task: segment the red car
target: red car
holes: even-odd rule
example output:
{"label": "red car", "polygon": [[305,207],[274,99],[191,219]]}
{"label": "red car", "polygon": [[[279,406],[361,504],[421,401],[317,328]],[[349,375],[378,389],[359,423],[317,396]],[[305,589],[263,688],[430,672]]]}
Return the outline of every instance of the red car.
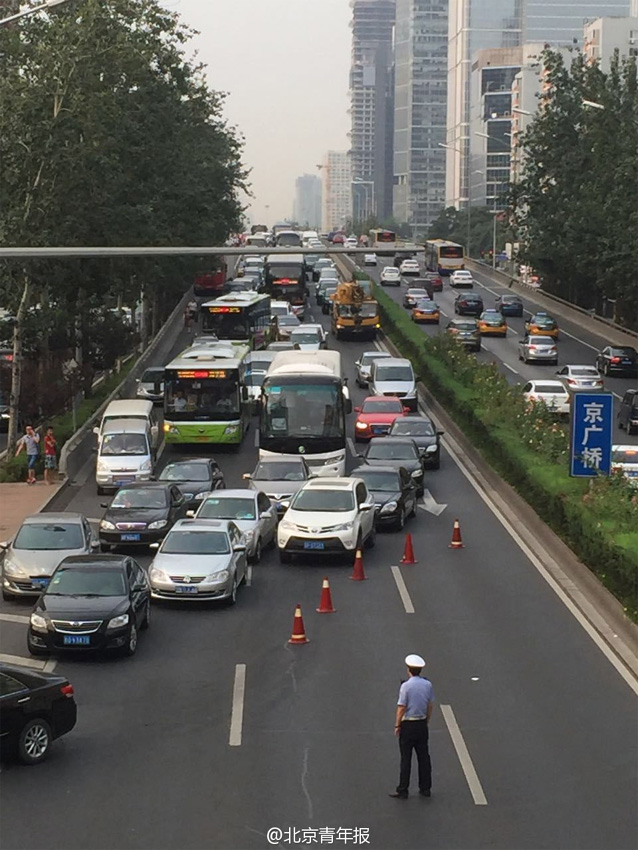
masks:
{"label": "red car", "polygon": [[342,233],[337,233],[333,236],[332,243],[335,244],[344,244],[346,236]]}
{"label": "red car", "polygon": [[399,397],[383,396],[370,396],[364,400],[362,406],[354,408],[357,417],[355,422],[354,437],[355,442],[367,441],[374,437],[387,435],[395,419],[403,416],[409,409],[404,407]]}

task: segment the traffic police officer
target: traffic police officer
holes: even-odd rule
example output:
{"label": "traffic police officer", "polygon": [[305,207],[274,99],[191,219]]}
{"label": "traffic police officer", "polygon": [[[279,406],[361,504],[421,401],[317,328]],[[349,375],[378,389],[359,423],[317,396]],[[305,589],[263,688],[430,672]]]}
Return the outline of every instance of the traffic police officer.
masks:
{"label": "traffic police officer", "polygon": [[419,793],[426,797],[431,797],[431,764],[428,745],[428,725],[433,708],[434,696],[432,684],[427,678],[420,676],[426,661],[421,657],[411,653],[405,658],[409,679],[401,684],[397,705],[395,727],[395,733],[399,738],[399,745],[401,758],[399,783],[394,793],[389,796],[407,800],[411,773],[412,751],[416,751],[418,766]]}

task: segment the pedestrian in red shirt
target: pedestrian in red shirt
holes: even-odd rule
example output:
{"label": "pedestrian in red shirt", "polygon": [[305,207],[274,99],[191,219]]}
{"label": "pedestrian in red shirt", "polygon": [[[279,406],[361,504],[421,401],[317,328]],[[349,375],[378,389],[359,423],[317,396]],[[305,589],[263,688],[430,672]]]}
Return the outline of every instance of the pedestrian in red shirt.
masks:
{"label": "pedestrian in red shirt", "polygon": [[52,427],[48,427],[44,439],[44,475],[45,481],[49,484],[55,484],[55,471],[57,467],[57,442]]}

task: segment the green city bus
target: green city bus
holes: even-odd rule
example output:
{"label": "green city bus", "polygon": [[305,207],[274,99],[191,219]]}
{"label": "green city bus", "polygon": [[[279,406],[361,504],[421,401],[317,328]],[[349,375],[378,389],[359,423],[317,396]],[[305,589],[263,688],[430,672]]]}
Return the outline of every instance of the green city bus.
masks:
{"label": "green city bus", "polygon": [[201,307],[202,334],[213,335],[220,340],[229,340],[244,341],[254,350],[265,348],[274,338],[270,307],[270,296],[253,292],[239,292],[220,297],[213,300],[204,302]]}
{"label": "green city bus", "polygon": [[164,431],[166,444],[240,444],[250,421],[251,411],[247,388],[244,379],[246,357],[251,349],[246,343],[208,341],[200,347],[195,345],[181,353],[165,367],[164,388]]}

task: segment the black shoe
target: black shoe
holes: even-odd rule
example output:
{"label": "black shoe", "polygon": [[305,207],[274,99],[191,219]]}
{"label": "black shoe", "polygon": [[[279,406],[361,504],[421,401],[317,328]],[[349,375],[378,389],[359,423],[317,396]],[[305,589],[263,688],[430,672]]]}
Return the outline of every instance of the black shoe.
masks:
{"label": "black shoe", "polygon": [[393,798],[404,799],[408,799],[408,793],[406,792],[393,792],[395,793],[390,793],[389,796]]}
{"label": "black shoe", "polygon": [[420,790],[419,793],[421,796],[429,798],[430,796],[431,798],[431,791],[429,790]]}

